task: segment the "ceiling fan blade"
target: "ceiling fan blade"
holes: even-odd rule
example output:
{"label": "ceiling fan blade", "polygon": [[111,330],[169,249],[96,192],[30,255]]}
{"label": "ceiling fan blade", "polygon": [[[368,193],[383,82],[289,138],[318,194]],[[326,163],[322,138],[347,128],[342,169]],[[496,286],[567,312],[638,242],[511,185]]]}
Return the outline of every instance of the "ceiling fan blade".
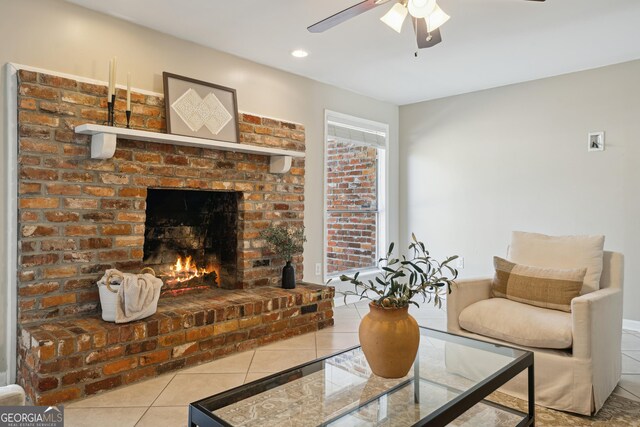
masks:
{"label": "ceiling fan blade", "polygon": [[440,33],[440,29],[436,29],[429,34],[426,23],[425,19],[412,18],[412,21],[416,35],[418,48],[420,49],[433,47],[442,41],[442,38]]}
{"label": "ceiling fan blade", "polygon": [[365,0],[339,12],[312,25],[307,28],[309,32],[316,33],[323,32],[345,21],[370,10],[385,3],[390,0]]}

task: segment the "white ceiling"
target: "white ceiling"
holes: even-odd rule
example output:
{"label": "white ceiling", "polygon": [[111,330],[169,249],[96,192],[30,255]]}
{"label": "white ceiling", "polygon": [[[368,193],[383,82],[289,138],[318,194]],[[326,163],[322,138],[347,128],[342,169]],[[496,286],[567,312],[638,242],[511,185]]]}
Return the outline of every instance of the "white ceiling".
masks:
{"label": "white ceiling", "polygon": [[[110,0],[68,0],[74,3],[146,26],[150,28],[264,64],[400,105],[612,64],[640,58],[640,0],[548,0],[544,3],[515,0],[439,0],[439,4],[452,18],[442,28],[443,42],[433,48],[420,50],[415,58],[415,39],[408,19],[401,34],[397,34],[378,20],[391,6],[390,2],[319,34],[308,33],[306,27],[359,1],[355,0]],[[310,52],[306,59],[294,59],[289,53],[298,47]]]}

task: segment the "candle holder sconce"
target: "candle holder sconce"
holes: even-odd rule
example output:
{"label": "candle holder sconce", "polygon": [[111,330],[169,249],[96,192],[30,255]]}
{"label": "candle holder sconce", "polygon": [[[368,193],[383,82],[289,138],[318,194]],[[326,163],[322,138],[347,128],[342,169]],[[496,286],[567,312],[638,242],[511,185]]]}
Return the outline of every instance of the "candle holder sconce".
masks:
{"label": "candle holder sconce", "polygon": [[114,108],[115,106],[115,94],[110,96],[110,100],[108,97],[108,101],[107,104],[108,110],[107,125],[110,126],[114,126],[115,116]]}

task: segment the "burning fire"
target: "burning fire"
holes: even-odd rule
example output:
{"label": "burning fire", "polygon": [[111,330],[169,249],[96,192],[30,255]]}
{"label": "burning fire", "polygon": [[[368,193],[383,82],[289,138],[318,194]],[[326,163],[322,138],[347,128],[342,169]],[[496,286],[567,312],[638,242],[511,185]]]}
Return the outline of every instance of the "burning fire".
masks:
{"label": "burning fire", "polygon": [[218,273],[213,266],[207,266],[207,268],[198,268],[195,262],[193,261],[191,256],[188,256],[183,260],[179,255],[176,262],[170,269],[172,278],[171,282],[176,283],[188,281],[195,278],[200,277],[215,271]]}

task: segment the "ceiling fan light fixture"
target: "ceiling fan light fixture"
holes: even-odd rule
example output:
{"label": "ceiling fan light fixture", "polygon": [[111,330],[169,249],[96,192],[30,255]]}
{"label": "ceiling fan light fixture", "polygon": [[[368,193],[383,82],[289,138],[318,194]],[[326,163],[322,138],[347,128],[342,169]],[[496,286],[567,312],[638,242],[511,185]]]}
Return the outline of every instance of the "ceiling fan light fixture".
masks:
{"label": "ceiling fan light fixture", "polygon": [[437,5],[435,0],[409,0],[407,5],[408,11],[413,17],[418,18],[425,18],[433,12]]}
{"label": "ceiling fan light fixture", "polygon": [[396,3],[380,20],[391,28],[395,31],[399,33],[401,32],[404,21],[408,13],[408,11],[406,7],[400,3]]}
{"label": "ceiling fan light fixture", "polygon": [[427,17],[425,19],[427,26],[427,31],[432,32],[436,30],[450,19],[450,16],[445,13],[437,4],[432,13]]}

